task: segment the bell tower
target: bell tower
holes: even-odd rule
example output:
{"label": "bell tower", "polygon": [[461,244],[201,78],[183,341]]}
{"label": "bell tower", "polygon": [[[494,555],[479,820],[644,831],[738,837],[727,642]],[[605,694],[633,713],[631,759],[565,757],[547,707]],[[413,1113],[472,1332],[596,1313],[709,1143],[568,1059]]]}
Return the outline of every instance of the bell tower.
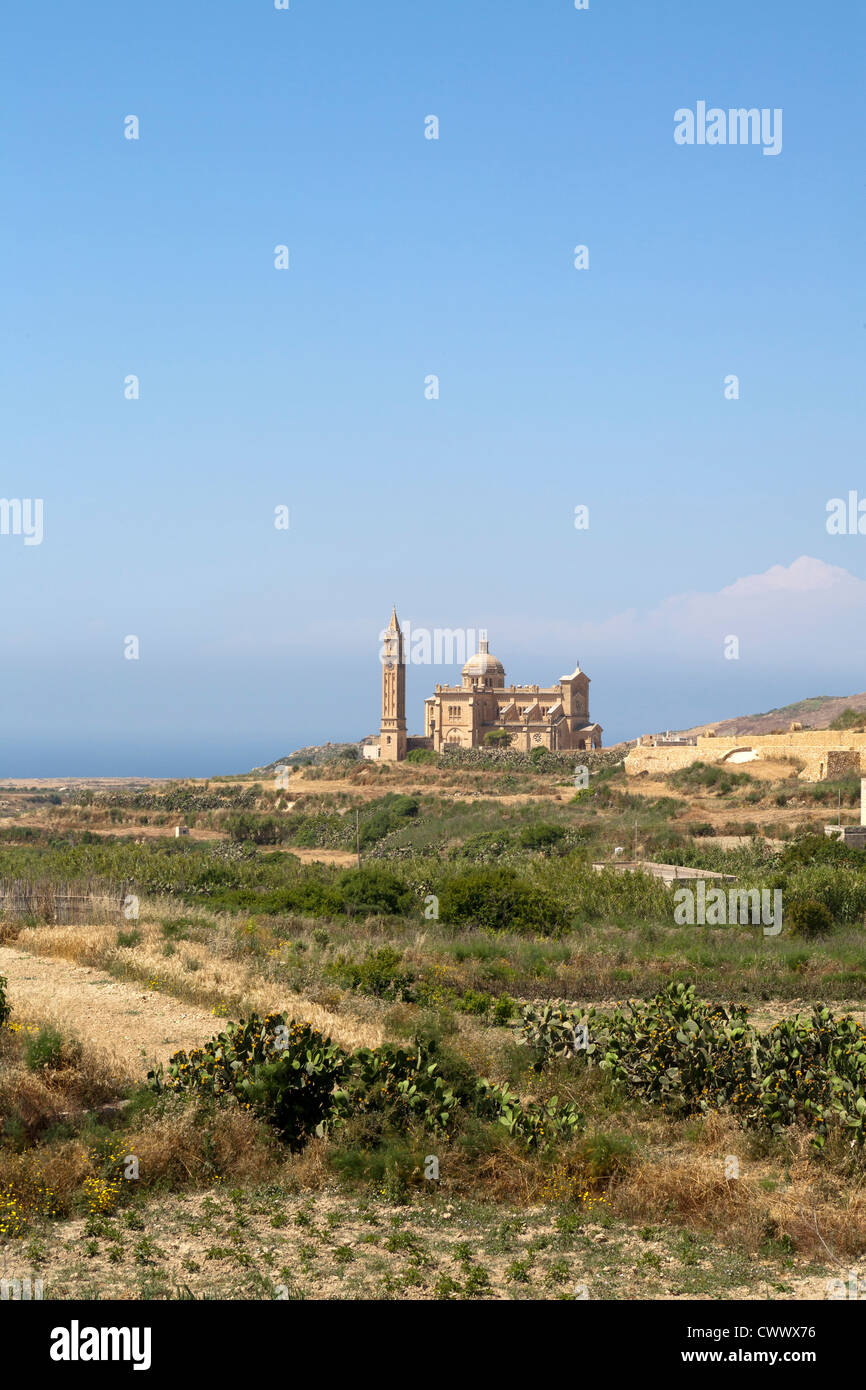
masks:
{"label": "bell tower", "polygon": [[382,712],[380,732],[380,758],[385,761],[401,761],[406,757],[407,741],[405,711],[405,670],[403,637],[394,607],[389,625],[385,631],[381,658],[382,664]]}

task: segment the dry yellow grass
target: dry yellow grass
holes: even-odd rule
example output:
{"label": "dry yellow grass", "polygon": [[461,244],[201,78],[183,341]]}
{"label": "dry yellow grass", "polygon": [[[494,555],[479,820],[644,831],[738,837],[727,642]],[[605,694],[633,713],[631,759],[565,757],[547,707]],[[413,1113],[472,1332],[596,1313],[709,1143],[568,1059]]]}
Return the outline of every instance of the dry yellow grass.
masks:
{"label": "dry yellow grass", "polygon": [[214,1124],[204,1126],[194,1106],[167,1099],[158,1111],[146,1116],[139,1127],[125,1133],[123,1144],[139,1159],[140,1179],[146,1187],[201,1185],[211,1180],[214,1170],[238,1183],[252,1183],[274,1177],[285,1156],[272,1130],[238,1104],[228,1103],[222,1107]]}
{"label": "dry yellow grass", "polygon": [[[690,1149],[678,1143],[673,1149],[656,1144],[645,1150],[641,1161],[612,1186],[611,1199],[614,1211],[630,1220],[656,1222],[662,1219],[720,1236],[727,1242],[755,1252],[768,1242],[789,1240],[792,1248],[819,1261],[832,1263],[866,1256],[866,1195],[863,1178],[818,1168],[809,1151],[808,1133],[792,1129],[785,1137],[790,1149],[786,1157],[756,1158],[749,1154],[750,1136],[738,1128],[731,1117],[712,1113],[703,1121]],[[726,1162],[735,1157],[739,1165],[737,1178],[726,1176]]]}
{"label": "dry yellow grass", "polygon": [[[12,1193],[21,1213],[30,1217],[50,1217],[68,1215],[75,1199],[88,1178],[93,1176],[92,1154],[78,1138],[45,1149],[30,1148],[20,1152],[0,1147],[0,1195]],[[11,1204],[7,1194],[5,1210],[10,1223],[10,1234],[17,1234],[13,1212],[10,1219]],[[4,1208],[0,1204],[0,1217]]]}
{"label": "dry yellow grass", "polygon": [[[83,1045],[77,1040],[66,1039],[56,1064],[31,1070],[25,1064],[19,1039],[27,1033],[23,1029],[21,1034],[7,1034],[3,1041],[3,1053],[0,1059],[0,1123],[13,1116],[30,1136],[63,1117],[115,1101],[132,1079],[111,1055],[100,1049]],[[27,1031],[38,1032],[38,1024],[27,1025]],[[21,1022],[12,1026],[21,1028]]]}
{"label": "dry yellow grass", "polygon": [[[217,1000],[226,1006],[221,1016],[235,1015],[240,1008],[263,1013],[278,1011],[309,1022],[347,1049],[379,1046],[385,1037],[380,1023],[348,1014],[339,1014],[291,990],[277,980],[265,980],[255,958],[239,959],[211,955],[204,944],[179,942],[173,955],[163,955],[163,941],[157,924],[142,922],[135,925],[141,939],[135,946],[118,947],[116,926],[29,927],[19,933],[15,946],[35,956],[56,957],[138,980],[151,990],[213,1009]],[[197,962],[196,969],[189,969],[189,961]]]}

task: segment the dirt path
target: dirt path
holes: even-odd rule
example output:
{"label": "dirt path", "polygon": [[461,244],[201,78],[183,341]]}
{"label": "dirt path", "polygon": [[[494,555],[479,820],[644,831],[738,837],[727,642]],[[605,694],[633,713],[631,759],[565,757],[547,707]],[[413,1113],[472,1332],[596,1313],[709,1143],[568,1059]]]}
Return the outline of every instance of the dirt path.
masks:
{"label": "dirt path", "polygon": [[38,957],[9,946],[0,947],[0,973],[6,977],[13,1021],[55,1022],[75,1032],[83,1041],[109,1052],[130,1074],[141,1079],[154,1061],[166,1061],[173,1052],[201,1044],[219,1030],[220,1024],[209,1011],[115,978],[101,970],[73,964],[62,959]]}
{"label": "dirt path", "polygon": [[[355,867],[357,863],[357,855],[355,851],[330,849],[308,848],[301,848],[289,845],[273,846],[273,852],[288,852],[295,856],[303,863],[323,863],[342,868],[349,867]],[[271,847],[265,847],[265,852],[269,852]]]}

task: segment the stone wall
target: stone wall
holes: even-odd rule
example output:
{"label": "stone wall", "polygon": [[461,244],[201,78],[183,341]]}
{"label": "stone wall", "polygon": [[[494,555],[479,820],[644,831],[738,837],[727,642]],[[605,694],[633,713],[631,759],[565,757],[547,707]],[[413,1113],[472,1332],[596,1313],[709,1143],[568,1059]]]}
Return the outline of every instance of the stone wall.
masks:
{"label": "stone wall", "polygon": [[696,761],[715,761],[715,759],[698,754],[696,747],[683,747],[665,746],[655,747],[640,745],[631,749],[623,762],[628,775],[638,775],[645,772],[650,776],[663,776],[690,765]]}
{"label": "stone wall", "polygon": [[[662,776],[699,761],[709,763],[730,762],[733,769],[748,770],[750,761],[773,759],[796,759],[803,765],[798,775],[802,780],[819,781],[866,772],[866,734],[841,731],[820,730],[764,735],[717,736],[707,735],[698,736],[695,747],[637,745],[626,757],[625,768],[629,775],[649,774]],[[732,753],[755,753],[755,759],[731,758]]]}

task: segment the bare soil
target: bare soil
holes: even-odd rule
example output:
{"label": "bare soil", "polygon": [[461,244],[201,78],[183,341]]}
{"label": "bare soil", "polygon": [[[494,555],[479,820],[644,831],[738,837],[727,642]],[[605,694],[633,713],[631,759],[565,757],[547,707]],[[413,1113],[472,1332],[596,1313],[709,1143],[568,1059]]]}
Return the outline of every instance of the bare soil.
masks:
{"label": "bare soil", "polygon": [[153,1062],[166,1061],[176,1051],[201,1045],[222,1026],[210,1012],[141,986],[116,979],[104,971],[58,959],[34,956],[9,945],[0,949],[0,972],[8,981],[8,997],[16,1019],[37,1022],[54,1022],[75,1033],[81,1040],[106,1052],[129,1073],[141,1080]]}

